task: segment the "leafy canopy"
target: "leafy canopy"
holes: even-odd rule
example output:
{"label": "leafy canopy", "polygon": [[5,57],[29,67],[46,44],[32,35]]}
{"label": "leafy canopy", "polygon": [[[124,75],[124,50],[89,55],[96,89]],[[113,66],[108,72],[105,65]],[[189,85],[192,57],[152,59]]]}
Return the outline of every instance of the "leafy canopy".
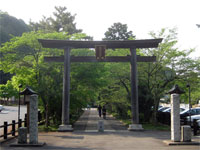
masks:
{"label": "leafy canopy", "polygon": [[35,23],[31,21],[29,23],[32,30],[36,31],[38,30],[42,30],[46,32],[66,32],[71,35],[71,34],[78,33],[82,32],[82,30],[76,28],[76,23],[74,23],[76,15],[73,15],[69,12],[68,12],[66,7],[58,6],[60,7],[55,7],[55,12],[53,12],[53,17],[43,17],[41,21],[38,22],[40,23]]}
{"label": "leafy canopy", "polygon": [[108,27],[108,31],[106,31],[104,35],[105,35],[105,39],[104,37],[103,40],[126,40],[135,38],[135,37],[132,32],[133,31],[128,31],[128,27],[127,24],[123,24],[119,22],[118,23],[114,23],[109,29]]}

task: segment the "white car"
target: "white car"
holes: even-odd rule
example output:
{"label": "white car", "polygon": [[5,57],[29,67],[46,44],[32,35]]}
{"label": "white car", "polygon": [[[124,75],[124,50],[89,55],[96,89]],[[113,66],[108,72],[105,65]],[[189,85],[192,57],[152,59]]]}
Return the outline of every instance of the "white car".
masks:
{"label": "white car", "polygon": [[[169,109],[166,109],[162,112],[169,112],[170,113],[171,112],[171,108],[167,108]],[[184,108],[180,108],[180,112],[184,111],[185,109]]]}
{"label": "white car", "polygon": [[[194,119],[200,120],[198,119],[200,119],[200,115],[192,115],[191,117],[191,121],[192,123]],[[187,121],[190,121],[190,117],[188,115],[187,117]]]}
{"label": "white car", "polygon": [[0,113],[3,109],[3,106],[1,104],[0,107]]}
{"label": "white car", "polygon": [[200,120],[198,120],[197,123],[200,128]]}
{"label": "white car", "polygon": [[160,112],[162,112],[167,109],[171,107],[161,107],[157,110]]}

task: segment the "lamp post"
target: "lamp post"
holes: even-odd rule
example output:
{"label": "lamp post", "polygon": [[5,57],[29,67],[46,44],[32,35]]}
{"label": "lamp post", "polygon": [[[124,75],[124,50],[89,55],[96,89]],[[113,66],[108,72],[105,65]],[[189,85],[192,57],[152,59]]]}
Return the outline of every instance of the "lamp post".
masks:
{"label": "lamp post", "polygon": [[190,96],[191,98],[190,93],[191,93],[190,84],[188,83],[187,85],[189,97],[189,116],[190,120],[189,123],[191,127],[191,100]]}
{"label": "lamp post", "polygon": [[19,123],[20,115],[20,88],[22,88],[22,85],[20,83],[19,88],[19,95],[18,108],[18,121]]}

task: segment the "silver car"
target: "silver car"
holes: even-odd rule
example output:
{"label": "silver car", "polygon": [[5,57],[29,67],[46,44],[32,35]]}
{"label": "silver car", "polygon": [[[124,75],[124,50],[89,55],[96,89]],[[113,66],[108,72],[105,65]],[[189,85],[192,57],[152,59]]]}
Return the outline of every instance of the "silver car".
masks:
{"label": "silver car", "polygon": [[[200,120],[198,119],[200,119],[200,115],[192,115],[191,117],[191,121],[192,123],[194,119]],[[187,120],[188,121],[190,121],[190,117],[188,115]]]}

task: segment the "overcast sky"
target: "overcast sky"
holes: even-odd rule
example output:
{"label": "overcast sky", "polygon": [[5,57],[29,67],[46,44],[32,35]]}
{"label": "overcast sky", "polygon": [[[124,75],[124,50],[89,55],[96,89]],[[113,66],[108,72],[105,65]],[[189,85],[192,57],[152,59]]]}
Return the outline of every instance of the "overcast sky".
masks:
{"label": "overcast sky", "polygon": [[11,15],[19,19],[23,19],[27,24],[31,18],[32,21],[37,21],[41,20],[42,16],[49,17],[55,11],[54,6],[66,6],[68,10],[72,14],[77,14],[75,21],[77,24],[77,28],[83,29],[83,32],[89,35],[94,37],[94,40],[101,40],[104,36],[104,34],[111,25],[116,22],[120,22],[128,25],[128,29],[133,31],[137,39],[147,39],[151,37],[147,34],[151,31],[155,31],[158,32],[162,28],[172,28],[177,27],[178,31],[178,38],[179,42],[178,46],[182,49],[196,48],[196,53],[192,55],[200,57],[200,28],[197,28],[196,24],[200,24],[200,0],[0,0],[0,10],[7,12]]}

